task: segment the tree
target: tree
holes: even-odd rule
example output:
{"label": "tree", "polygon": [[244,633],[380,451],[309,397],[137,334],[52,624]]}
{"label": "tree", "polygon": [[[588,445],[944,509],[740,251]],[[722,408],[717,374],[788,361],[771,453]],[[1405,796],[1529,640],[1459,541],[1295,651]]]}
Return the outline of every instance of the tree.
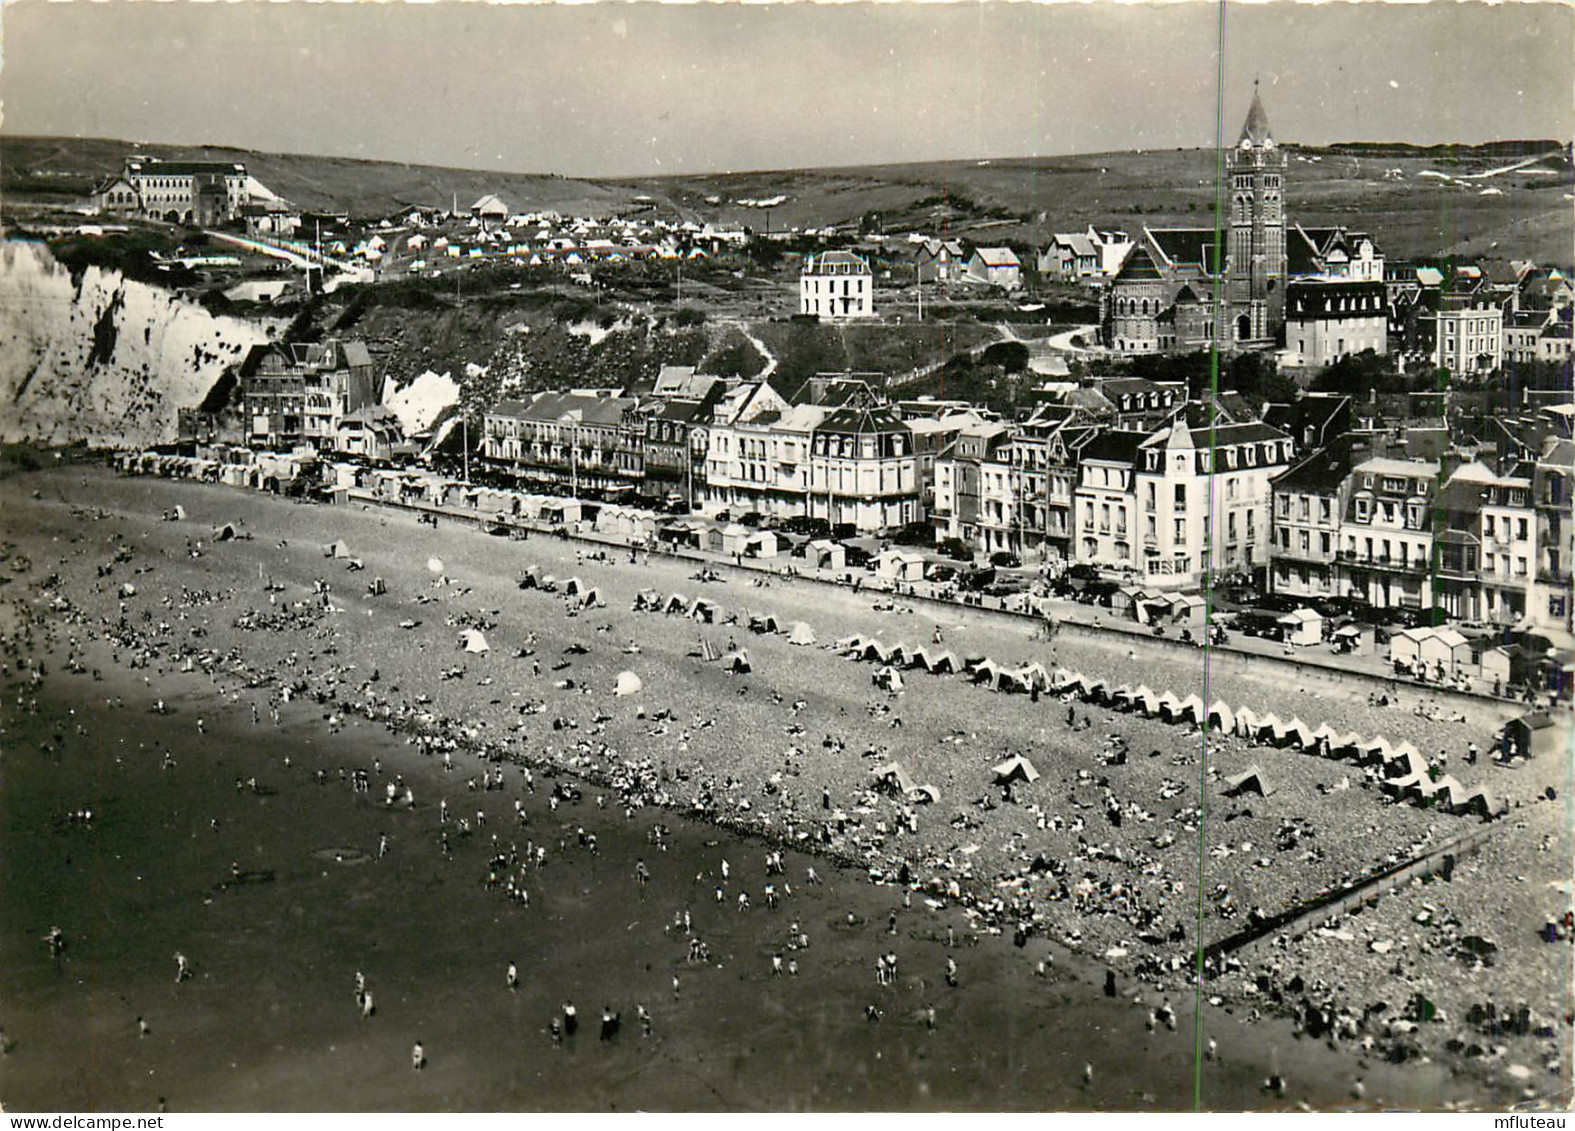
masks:
{"label": "tree", "polygon": [[1016,341],[1005,341],[992,344],[983,351],[980,360],[980,364],[998,366],[1008,373],[1021,373],[1027,370],[1030,358],[1030,350],[1026,344]]}
{"label": "tree", "polygon": [[1363,398],[1374,391],[1381,395],[1407,391],[1408,383],[1405,378],[1394,371],[1387,359],[1369,349],[1357,354],[1343,356],[1327,367],[1314,378],[1312,388],[1317,391],[1332,392]]}

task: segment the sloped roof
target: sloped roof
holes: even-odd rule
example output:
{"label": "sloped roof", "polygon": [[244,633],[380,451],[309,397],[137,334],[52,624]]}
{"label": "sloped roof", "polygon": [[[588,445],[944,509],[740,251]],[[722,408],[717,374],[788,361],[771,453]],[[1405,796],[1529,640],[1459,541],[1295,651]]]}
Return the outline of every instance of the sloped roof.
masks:
{"label": "sloped roof", "polygon": [[[1213,274],[1216,232],[1211,228],[1145,228],[1148,244],[1158,253],[1160,259],[1174,267],[1190,269]],[[1226,254],[1222,239],[1220,255]]]}
{"label": "sloped roof", "polygon": [[909,433],[911,429],[889,406],[869,407],[849,407],[840,408],[826,416],[814,430],[818,432],[843,434]]}
{"label": "sloped roof", "polygon": [[1096,460],[1127,463],[1133,462],[1141,445],[1148,436],[1146,432],[1110,430],[1097,435],[1082,447],[1081,456],[1082,461]]}
{"label": "sloped roof", "polygon": [[1133,251],[1127,256],[1115,278],[1116,283],[1155,280],[1160,280],[1162,276],[1146,246],[1140,244],[1135,246]]}
{"label": "sloped roof", "polygon": [[987,267],[1013,267],[1020,266],[1020,262],[1017,256],[1009,247],[980,247],[975,249],[975,255],[981,259]]}
{"label": "sloped roof", "polygon": [[1256,146],[1272,139],[1266,112],[1262,104],[1257,84],[1255,81],[1252,100],[1238,141],[1250,141]]}

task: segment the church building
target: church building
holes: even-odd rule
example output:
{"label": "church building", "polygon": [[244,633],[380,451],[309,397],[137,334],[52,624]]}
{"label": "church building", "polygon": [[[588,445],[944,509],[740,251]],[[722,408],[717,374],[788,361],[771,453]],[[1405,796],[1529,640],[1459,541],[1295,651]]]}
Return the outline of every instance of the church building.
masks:
{"label": "church building", "polygon": [[1268,349],[1284,345],[1288,293],[1294,284],[1356,279],[1382,278],[1382,260],[1368,236],[1341,228],[1307,229],[1287,221],[1284,192],[1289,156],[1274,138],[1256,85],[1237,144],[1225,153],[1226,209],[1218,234],[1214,228],[1146,228],[1105,292],[1102,327],[1105,344],[1119,353],[1134,354],[1206,349],[1215,341],[1225,350]]}

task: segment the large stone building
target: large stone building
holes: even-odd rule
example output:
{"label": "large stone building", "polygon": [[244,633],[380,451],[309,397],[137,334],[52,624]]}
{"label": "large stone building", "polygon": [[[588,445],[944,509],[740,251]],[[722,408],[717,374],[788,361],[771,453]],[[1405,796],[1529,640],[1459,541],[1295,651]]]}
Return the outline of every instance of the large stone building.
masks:
{"label": "large stone building", "polygon": [[1179,416],[1170,426],[1152,433],[1111,431],[1095,437],[1082,447],[1074,506],[1076,559],[1108,570],[1136,575],[1145,584],[1161,588],[1194,588],[1207,576],[1256,571],[1269,565],[1271,481],[1288,467],[1292,446],[1290,438],[1262,422],[1193,427]]}
{"label": "large stone building", "polygon": [[484,415],[482,456],[497,469],[526,482],[567,489],[574,493],[618,496],[637,490],[644,479],[644,425],[636,398],[573,392],[539,392],[527,401],[503,400]]}
{"label": "large stone building", "polygon": [[334,451],[343,419],[378,402],[372,360],[365,344],[358,340],[330,339],[324,342],[271,344],[253,347],[239,371],[239,392],[250,445],[278,450],[307,445],[322,451]]}
{"label": "large stone building", "polygon": [[[1373,301],[1382,302],[1383,261],[1369,237],[1342,228],[1312,229],[1288,223],[1285,206],[1287,153],[1273,137],[1257,88],[1236,145],[1226,153],[1227,209],[1219,233],[1213,228],[1146,228],[1103,296],[1102,331],[1106,344],[1122,354],[1201,350],[1216,342],[1225,349],[1258,349],[1297,342],[1287,334],[1287,301],[1294,288],[1301,294],[1301,308],[1294,311],[1304,351],[1327,358],[1338,353],[1341,340],[1371,342],[1380,353],[1384,347],[1384,333],[1374,333]],[[1322,297],[1323,287],[1341,288]]]}
{"label": "large stone building", "polygon": [[95,209],[101,213],[131,215],[182,223],[204,225],[217,224],[236,217],[251,199],[250,180],[245,165],[237,163],[166,161],[151,157],[127,156],[122,169],[94,188],[92,196]]}

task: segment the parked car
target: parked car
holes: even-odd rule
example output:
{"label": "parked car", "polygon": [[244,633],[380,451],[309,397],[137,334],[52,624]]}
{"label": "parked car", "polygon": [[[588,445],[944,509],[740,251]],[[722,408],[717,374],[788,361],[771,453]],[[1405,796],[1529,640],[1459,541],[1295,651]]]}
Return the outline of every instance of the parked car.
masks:
{"label": "parked car", "polygon": [[844,547],[845,553],[845,564],[851,568],[859,568],[866,567],[873,561],[874,555],[867,550],[855,545],[848,545]]}
{"label": "parked car", "polygon": [[954,581],[960,576],[959,570],[953,567],[941,564],[931,564],[926,571],[927,579],[942,583]]}
{"label": "parked car", "polygon": [[852,523],[838,523],[831,527],[831,535],[838,540],[844,540],[857,537],[859,533],[857,526]]}
{"label": "parked car", "polygon": [[751,511],[740,515],[736,521],[743,526],[755,528],[761,528],[766,524],[767,516],[760,512]]}
{"label": "parked car", "polygon": [[806,516],[793,516],[781,521],[777,529],[790,533],[807,536],[813,539],[824,539],[831,535],[831,525],[824,519]]}
{"label": "parked car", "polygon": [[1014,568],[1020,567],[1021,561],[1017,556],[1007,551],[996,551],[990,555],[990,563],[995,567]]}

